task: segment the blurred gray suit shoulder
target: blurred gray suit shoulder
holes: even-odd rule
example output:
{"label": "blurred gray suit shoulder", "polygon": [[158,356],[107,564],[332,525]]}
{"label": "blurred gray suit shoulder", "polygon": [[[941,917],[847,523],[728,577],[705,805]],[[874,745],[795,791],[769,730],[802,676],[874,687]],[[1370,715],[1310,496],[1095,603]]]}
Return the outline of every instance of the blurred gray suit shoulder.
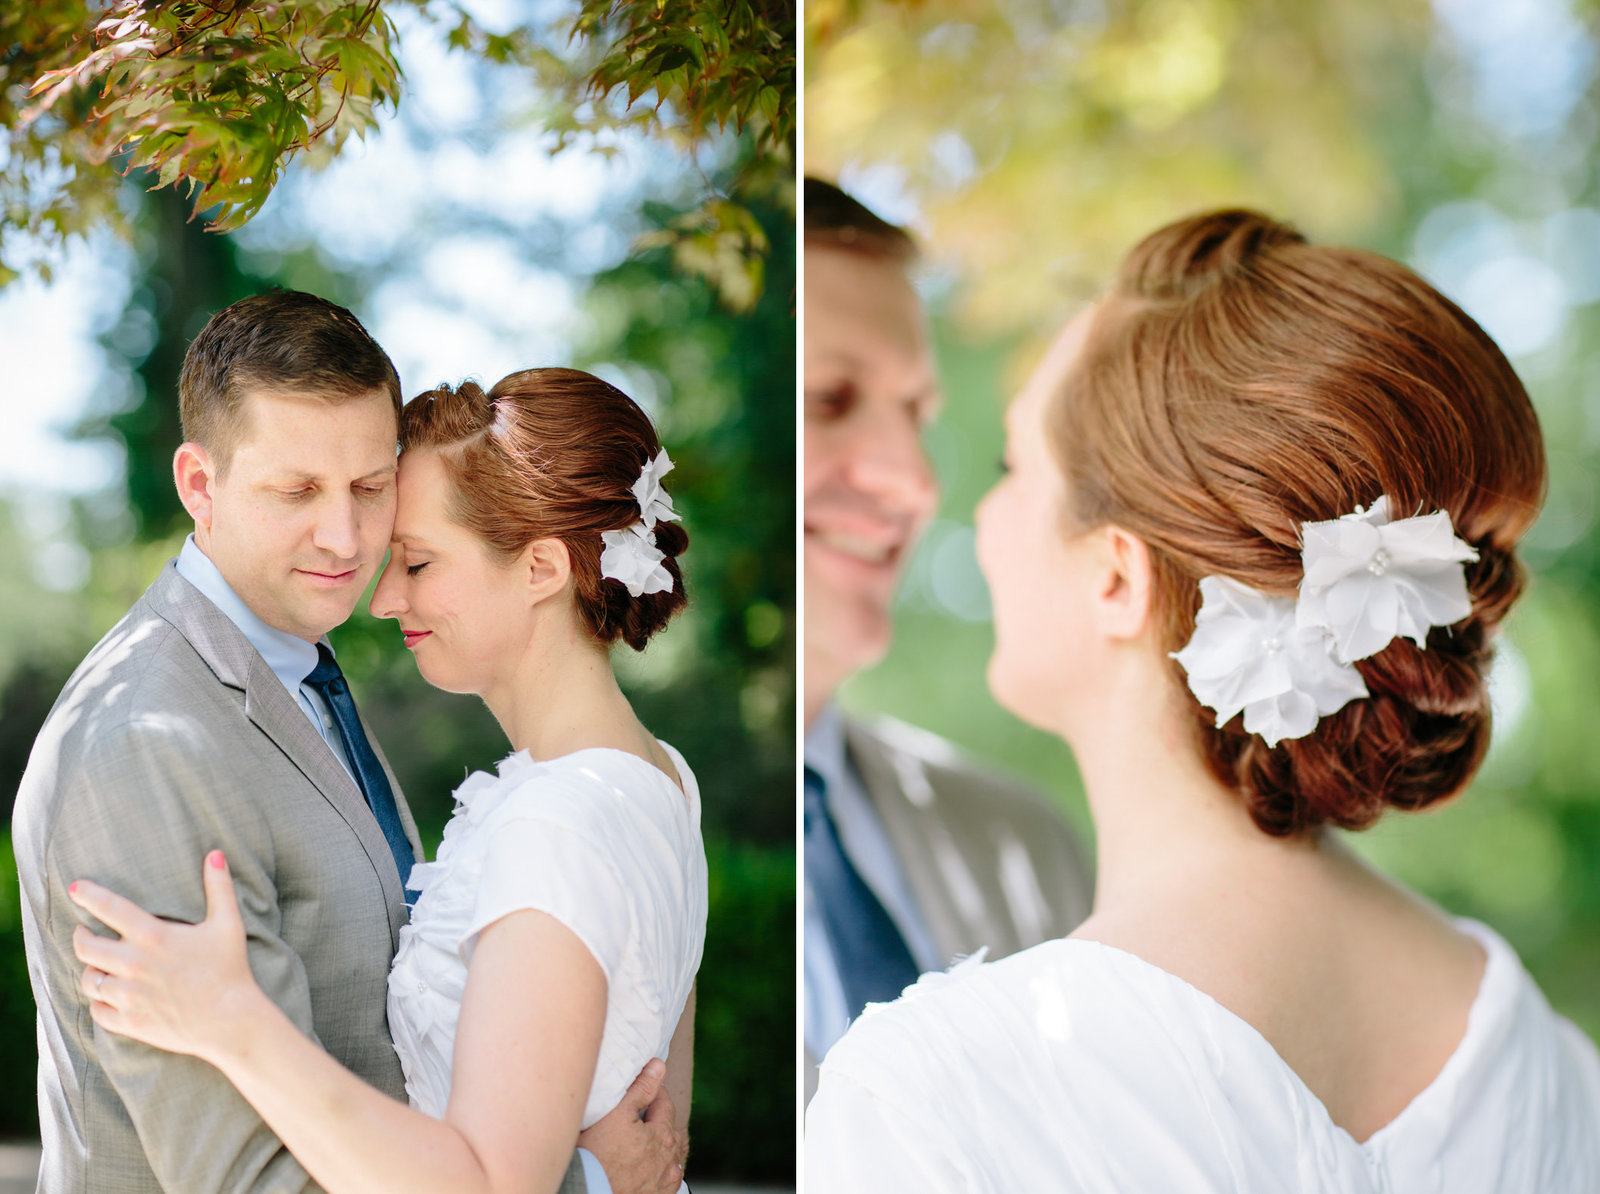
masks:
{"label": "blurred gray suit shoulder", "polygon": [[844,718],[845,749],[871,798],[930,933],[949,959],[987,946],[991,960],[1069,932],[1088,915],[1093,885],[1083,849],[1069,826],[1036,790],[976,761],[940,736],[889,718],[865,720]]}
{"label": "blurred gray suit shoulder", "polygon": [[[985,947],[990,961],[1067,934],[1087,917],[1091,907],[1092,877],[1086,854],[1071,828],[1038,791],[979,762],[936,734],[892,719],[842,717],[846,755],[860,778],[890,842],[920,916],[947,964]],[[807,1103],[815,1091],[819,1059],[805,1051],[803,1094]]]}

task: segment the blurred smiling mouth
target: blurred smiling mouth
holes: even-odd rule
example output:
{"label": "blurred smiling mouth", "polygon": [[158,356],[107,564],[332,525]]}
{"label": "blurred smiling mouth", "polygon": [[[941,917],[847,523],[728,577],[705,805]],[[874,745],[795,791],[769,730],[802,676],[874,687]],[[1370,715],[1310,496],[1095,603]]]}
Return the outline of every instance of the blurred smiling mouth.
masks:
{"label": "blurred smiling mouth", "polygon": [[810,538],[830,550],[867,564],[884,565],[891,563],[899,553],[899,544],[852,534],[846,532],[808,528],[807,533]]}

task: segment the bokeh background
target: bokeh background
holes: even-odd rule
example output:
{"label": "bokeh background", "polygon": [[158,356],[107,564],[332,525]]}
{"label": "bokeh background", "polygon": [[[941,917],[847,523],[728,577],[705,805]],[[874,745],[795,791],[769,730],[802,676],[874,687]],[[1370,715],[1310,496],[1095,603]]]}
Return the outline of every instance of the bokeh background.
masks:
{"label": "bokeh background", "polygon": [[[118,198],[136,230],[131,244],[97,234],[60,256],[41,246],[51,280],[30,271],[0,291],[0,546],[0,797],[6,817],[34,735],[74,665],[148,584],[188,530],[171,486],[170,457],[179,440],[175,385],[186,343],[221,305],[274,284],[313,291],[353,309],[395,359],[407,395],[473,376],[487,386],[514,368],[568,364],[604,375],[650,411],[677,466],[667,482],[692,538],[684,563],[691,606],[642,656],[619,648],[616,664],[645,723],[684,752],[701,782],[711,887],[709,931],[699,989],[691,1176],[752,1184],[792,1185],[794,1129],[794,252],[792,182],[746,200],[771,244],[760,302],[736,314],[707,284],[641,244],[747,167],[752,141],[729,132],[690,149],[623,130],[555,153],[529,73],[451,50],[445,27],[397,10],[406,98],[364,143],[351,143],[320,173],[295,164],[257,217],[233,235],[207,233],[172,188],[147,193],[131,179]],[[403,783],[431,857],[466,770],[491,766],[510,748],[478,700],[436,692],[420,680],[393,623],[373,620],[363,605],[332,638],[359,700]],[[23,961],[15,871],[7,833],[0,847],[0,1138],[26,1139],[36,1133],[34,1013]],[[485,22],[508,21],[525,5],[512,0],[474,6]]]}
{"label": "bokeh background", "polygon": [[1202,208],[1246,204],[1293,221],[1315,239],[1369,247],[1411,264],[1480,321],[1513,360],[1539,409],[1551,461],[1545,512],[1523,547],[1534,581],[1504,636],[1492,682],[1497,726],[1488,761],[1470,790],[1435,814],[1390,817],[1355,840],[1362,852],[1457,913],[1485,919],[1513,943],[1555,1006],[1600,1038],[1600,523],[1600,86],[1595,65],[1600,12],[1590,0],[1350,0],[1331,5],[1269,0],[927,0],[915,5],[860,0],[809,0],[806,9],[805,165],[921,235],[928,256],[919,281],[931,308],[947,407],[926,441],[944,485],[943,509],[916,555],[900,597],[893,653],[846,688],[844,703],[920,723],[1039,783],[1079,827],[1088,828],[1078,780],[1066,748],[1000,711],[983,685],[991,637],[988,596],[973,557],[972,507],[996,476],[1002,407],[1053,332],[1107,280],[1116,261],[1146,231]]}

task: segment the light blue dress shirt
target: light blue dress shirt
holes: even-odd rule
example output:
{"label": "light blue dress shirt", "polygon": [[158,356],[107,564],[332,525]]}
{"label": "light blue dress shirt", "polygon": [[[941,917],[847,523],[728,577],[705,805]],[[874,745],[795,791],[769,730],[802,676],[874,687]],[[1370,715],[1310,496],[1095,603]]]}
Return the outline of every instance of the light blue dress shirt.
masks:
{"label": "light blue dress shirt", "polygon": [[240,631],[261,656],[353,779],[356,778],[331,713],[320,695],[302,683],[318,664],[317,645],[266,624],[234,591],[191,535],[185,541],[176,565],[178,573],[212,602]]}
{"label": "light blue dress shirt", "polygon": [[[863,880],[876,895],[902,935],[920,971],[942,969],[950,960],[941,956],[916,905],[890,841],[860,779],[847,756],[841,719],[835,707],[827,706],[804,738],[804,762],[823,778],[828,806],[842,845]],[[820,1060],[849,1026],[849,1009],[821,910],[808,885],[804,893],[804,928],[805,1042],[807,1051]]]}
{"label": "light blue dress shirt", "polygon": [[[192,533],[186,540],[176,563],[177,572],[212,602],[234,624],[258,652],[347,771],[356,779],[331,713],[319,694],[302,683],[318,664],[316,645],[268,625],[240,599],[208,556],[197,546]],[[589,1194],[614,1194],[599,1160],[586,1149],[578,1150]]]}

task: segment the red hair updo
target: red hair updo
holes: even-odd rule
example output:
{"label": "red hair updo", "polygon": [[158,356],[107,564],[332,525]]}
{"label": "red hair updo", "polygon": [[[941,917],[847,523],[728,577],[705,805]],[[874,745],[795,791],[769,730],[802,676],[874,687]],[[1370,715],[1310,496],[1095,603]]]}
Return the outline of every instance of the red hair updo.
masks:
{"label": "red hair updo", "polygon": [[576,609],[595,640],[608,644],[620,639],[638,651],[687,603],[677,556],[687,548],[688,537],[680,522],[658,522],[653,533],[673,583],[670,591],[633,596],[621,582],[601,577],[602,532],[623,529],[640,520],[640,508],[631,490],[645,465],[662,450],[653,426],[645,412],[621,391],[593,375],[564,367],[512,372],[486,393],[474,382],[440,387],[411,399],[400,418],[400,449],[439,448],[453,490],[449,515],[482,539],[496,555],[508,561],[537,539],[559,538],[569,551]]}
{"label": "red hair updo", "polygon": [[1474,774],[1487,748],[1491,716],[1485,687],[1493,632],[1523,587],[1523,574],[1512,549],[1537,516],[1545,486],[1545,456],[1534,409],[1505,356],[1473,320],[1409,269],[1370,252],[1310,245],[1297,231],[1253,212],[1234,210],[1193,217],[1159,230],[1130,252],[1111,292],[1094,314],[1084,349],[1048,416],[1054,449],[1066,475],[1071,520],[1085,528],[1114,523],[1149,546],[1155,574],[1155,616],[1163,651],[1181,650],[1194,630],[1201,578],[1217,574],[1272,595],[1295,596],[1301,577],[1300,524],[1341,518],[1387,493],[1397,517],[1443,509],[1480,558],[1464,567],[1473,612],[1462,623],[1430,630],[1425,651],[1402,637],[1356,664],[1371,694],[1322,719],[1311,734],[1270,747],[1235,718],[1223,726],[1191,696],[1181,666],[1172,663],[1174,678],[1190,701],[1198,746],[1211,772],[1241,795],[1258,827],[1273,835],[1291,835],[1325,824],[1364,828],[1389,807],[1418,809],[1458,792]]}

